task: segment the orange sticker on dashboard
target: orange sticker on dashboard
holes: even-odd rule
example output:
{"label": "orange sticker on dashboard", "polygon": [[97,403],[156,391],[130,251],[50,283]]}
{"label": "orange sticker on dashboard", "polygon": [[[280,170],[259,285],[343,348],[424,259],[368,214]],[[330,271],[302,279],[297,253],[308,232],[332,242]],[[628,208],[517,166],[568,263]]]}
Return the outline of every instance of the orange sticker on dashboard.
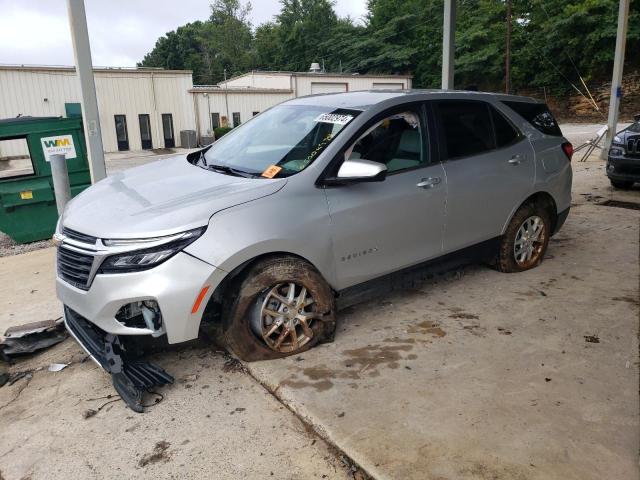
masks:
{"label": "orange sticker on dashboard", "polygon": [[275,165],[271,165],[265,169],[262,173],[261,176],[267,178],[274,178],[282,169],[283,168]]}

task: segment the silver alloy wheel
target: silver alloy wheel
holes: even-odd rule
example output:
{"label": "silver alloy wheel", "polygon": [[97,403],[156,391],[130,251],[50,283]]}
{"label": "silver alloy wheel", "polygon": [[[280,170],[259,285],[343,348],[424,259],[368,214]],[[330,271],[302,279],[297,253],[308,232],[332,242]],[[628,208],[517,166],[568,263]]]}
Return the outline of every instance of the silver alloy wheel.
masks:
{"label": "silver alloy wheel", "polygon": [[266,293],[259,312],[259,328],[257,334],[260,335],[269,348],[282,353],[290,353],[300,349],[312,339],[314,335],[312,327],[314,321],[320,318],[320,314],[313,311],[315,301],[308,292],[306,287],[291,282],[277,285]]}
{"label": "silver alloy wheel", "polygon": [[514,257],[517,264],[524,267],[529,266],[538,260],[544,246],[545,238],[546,234],[544,220],[536,214],[524,220],[517,232],[514,244]]}

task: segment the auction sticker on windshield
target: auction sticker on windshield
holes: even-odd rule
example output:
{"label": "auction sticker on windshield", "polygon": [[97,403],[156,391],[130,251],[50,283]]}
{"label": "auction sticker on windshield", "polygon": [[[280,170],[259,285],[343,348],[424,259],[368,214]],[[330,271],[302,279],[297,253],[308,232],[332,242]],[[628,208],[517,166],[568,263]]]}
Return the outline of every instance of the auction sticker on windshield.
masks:
{"label": "auction sticker on windshield", "polygon": [[271,165],[268,167],[262,172],[261,176],[267,178],[274,178],[282,169],[283,168],[275,165]]}
{"label": "auction sticker on windshield", "polygon": [[353,119],[353,115],[340,114],[326,113],[322,113],[313,121],[318,122],[336,124],[341,125],[345,125]]}

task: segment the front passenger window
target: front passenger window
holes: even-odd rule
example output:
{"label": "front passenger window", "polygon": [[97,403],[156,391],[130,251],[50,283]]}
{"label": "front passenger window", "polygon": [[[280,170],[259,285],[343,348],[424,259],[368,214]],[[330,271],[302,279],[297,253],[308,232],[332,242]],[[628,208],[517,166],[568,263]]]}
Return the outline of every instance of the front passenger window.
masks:
{"label": "front passenger window", "polygon": [[424,155],[419,115],[412,112],[403,112],[386,118],[369,128],[351,147],[347,152],[346,159],[364,159],[385,164],[389,173],[414,168],[424,164],[426,160]]}

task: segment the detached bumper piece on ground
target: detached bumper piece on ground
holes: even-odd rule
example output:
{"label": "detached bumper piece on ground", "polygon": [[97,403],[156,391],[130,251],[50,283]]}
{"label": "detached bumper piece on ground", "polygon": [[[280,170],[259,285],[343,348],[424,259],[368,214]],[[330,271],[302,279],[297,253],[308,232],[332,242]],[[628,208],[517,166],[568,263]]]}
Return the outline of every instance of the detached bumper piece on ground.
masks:
{"label": "detached bumper piece on ground", "polygon": [[30,323],[18,326],[11,327],[5,331],[5,338],[0,344],[0,358],[8,362],[11,357],[32,353],[52,346],[66,339],[67,335],[61,318],[54,320],[49,320]]}
{"label": "detached bumper piece on ground", "polygon": [[161,368],[149,362],[140,359],[138,354],[125,346],[119,337],[104,332],[70,309],[65,306],[65,318],[67,327],[71,333],[81,345],[104,370],[111,374],[114,387],[124,402],[134,411],[140,413],[144,412],[144,406],[142,402],[144,393],[155,387],[174,383],[174,378]]}

